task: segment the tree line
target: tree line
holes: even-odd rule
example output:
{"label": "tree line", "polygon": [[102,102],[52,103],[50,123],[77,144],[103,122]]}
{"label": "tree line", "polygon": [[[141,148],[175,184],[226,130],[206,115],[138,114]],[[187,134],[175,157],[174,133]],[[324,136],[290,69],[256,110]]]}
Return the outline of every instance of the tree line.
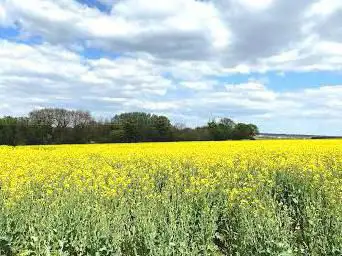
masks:
{"label": "tree line", "polygon": [[180,141],[208,141],[252,139],[258,132],[258,128],[255,124],[236,123],[232,120],[228,118],[223,118],[218,121],[212,120],[206,125],[194,128],[190,128],[180,124],[172,125],[168,117],[141,112],[135,112],[118,114],[109,120],[96,120],[88,111],[74,110],[70,110],[55,108],[46,108],[44,109],[31,111],[27,117],[16,117],[6,116],[0,119],[0,145],[24,145],[59,144],[111,143],[155,142]]}

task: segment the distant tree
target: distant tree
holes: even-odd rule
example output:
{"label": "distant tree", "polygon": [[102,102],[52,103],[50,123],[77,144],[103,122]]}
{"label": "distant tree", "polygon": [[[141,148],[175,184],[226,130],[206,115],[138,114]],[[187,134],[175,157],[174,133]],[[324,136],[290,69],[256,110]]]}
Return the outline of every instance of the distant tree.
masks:
{"label": "distant tree", "polygon": [[35,110],[29,113],[29,121],[31,126],[35,131],[34,138],[39,138],[38,140],[42,144],[57,143],[55,144],[68,143],[85,143],[89,141],[89,126],[94,120],[91,116],[89,112],[77,110],[78,111],[70,111],[65,109],[55,108],[47,108],[39,110]]}
{"label": "distant tree", "polygon": [[259,133],[258,128],[257,126],[253,124],[249,124],[239,123],[237,124],[232,120],[228,118],[223,118],[218,121],[217,123],[214,119],[208,123],[208,129],[211,135],[211,139],[214,140],[228,140],[232,139],[235,140],[248,139],[252,139],[255,135]]}
{"label": "distant tree", "polygon": [[217,122],[213,120],[208,122],[208,129],[211,135],[211,139],[214,140],[224,140],[224,137],[222,132]]}
{"label": "distant tree", "polygon": [[172,136],[172,126],[170,121],[167,117],[163,116],[152,115],[151,118],[151,131],[155,131],[155,136],[151,138],[154,139],[157,141],[167,141],[171,140]]}
{"label": "distant tree", "polygon": [[134,112],[130,113],[124,113],[113,117],[112,122],[114,131],[111,133],[117,138],[122,138],[123,142],[131,142],[154,141],[167,141],[171,139],[171,124],[168,118],[164,116],[153,115],[141,112]]}
{"label": "distant tree", "polygon": [[72,143],[86,143],[91,141],[93,137],[93,133],[95,128],[97,128],[97,124],[94,119],[88,111],[85,111],[78,110],[74,111],[69,111],[68,116],[69,114],[69,125],[72,129],[69,128],[65,128],[69,133],[70,138],[67,140],[72,141],[74,142]]}
{"label": "distant tree", "polygon": [[208,128],[212,137],[213,140],[227,140],[232,139],[232,134],[234,129],[236,125],[231,119],[227,118],[223,118],[218,121],[217,123],[215,120],[210,121],[208,124]]}
{"label": "distant tree", "polygon": [[173,126],[168,118],[164,116],[140,112],[123,113],[116,115],[110,120],[95,120],[88,111],[74,110],[69,110],[58,108],[47,108],[31,111],[27,117],[6,117],[0,118],[0,144],[14,145],[37,144],[43,144],[86,143],[95,142],[99,143],[122,142],[184,141],[197,141],[218,140],[241,139],[251,139],[259,132],[258,127],[253,124],[236,123],[232,120],[228,118],[223,118],[218,121],[213,120],[208,122],[207,126],[192,128],[187,127],[182,124],[177,124]]}
{"label": "distant tree", "polygon": [[172,127],[178,130],[182,130],[186,128],[186,125],[183,123],[177,123]]}
{"label": "distant tree", "polygon": [[236,125],[234,121],[232,119],[228,118],[222,118],[221,120],[220,118],[219,124],[220,124],[228,128],[229,129],[234,129],[235,125]]}
{"label": "distant tree", "polygon": [[135,113],[126,113],[118,115],[115,116],[112,121],[116,130],[122,130],[124,135],[123,138],[124,142],[136,142],[143,141],[144,130],[145,130],[147,125],[148,119],[147,114],[138,112],[133,112]]}
{"label": "distant tree", "polygon": [[75,111],[71,111],[69,112],[70,118],[70,123],[72,127],[78,127],[80,128],[88,126],[94,123],[94,119],[91,115],[90,112],[86,111],[77,110]]}
{"label": "distant tree", "polygon": [[192,128],[186,127],[185,125],[181,124],[176,124],[176,125],[172,127],[172,134],[173,138],[171,138],[175,141],[207,141],[212,140],[212,139],[211,135],[207,126]]}
{"label": "distant tree", "polygon": [[28,122],[27,118],[21,117],[17,117],[5,116],[7,117],[0,118],[0,145],[13,145],[11,146],[19,145],[23,145],[27,144]]}
{"label": "distant tree", "polygon": [[256,125],[252,124],[247,124],[250,126],[251,130],[252,131],[251,136],[253,136],[253,137],[259,134],[259,129]]}
{"label": "distant tree", "polygon": [[13,145],[13,146],[17,144],[16,141],[16,135],[17,119],[10,116],[6,116],[6,117],[0,119],[0,144]]}
{"label": "distant tree", "polygon": [[125,140],[125,131],[122,129],[113,129],[110,133],[110,141],[113,142],[124,142]]}
{"label": "distant tree", "polygon": [[254,125],[250,124],[238,123],[235,127],[233,133],[233,139],[239,140],[244,139],[252,139],[258,132],[258,128]]}

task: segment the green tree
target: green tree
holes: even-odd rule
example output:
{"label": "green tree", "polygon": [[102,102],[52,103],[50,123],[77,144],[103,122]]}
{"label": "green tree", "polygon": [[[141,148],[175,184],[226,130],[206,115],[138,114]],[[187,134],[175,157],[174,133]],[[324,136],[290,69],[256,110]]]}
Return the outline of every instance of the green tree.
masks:
{"label": "green tree", "polygon": [[152,123],[151,132],[152,130],[154,134],[155,135],[151,138],[154,139],[157,141],[168,141],[172,139],[172,126],[170,121],[167,117],[163,116],[152,115],[151,118]]}
{"label": "green tree", "polygon": [[17,119],[9,116],[7,116],[5,117],[0,119],[0,144],[11,145],[16,145],[16,135]]}
{"label": "green tree", "polygon": [[227,140],[232,139],[232,133],[236,125],[233,120],[232,120],[228,118],[223,118],[218,121],[217,123],[215,120],[210,121],[208,124],[208,128],[212,137],[213,140]]}
{"label": "green tree", "polygon": [[154,141],[166,141],[171,139],[171,124],[168,118],[164,116],[159,116],[141,112],[134,112],[130,113],[124,113],[116,116],[112,119],[113,129],[112,135],[116,138],[122,138],[122,142],[131,142]]}
{"label": "green tree", "polygon": [[238,123],[235,127],[233,131],[233,139],[239,140],[244,139],[251,139],[258,133],[258,129],[256,125],[250,124]]}

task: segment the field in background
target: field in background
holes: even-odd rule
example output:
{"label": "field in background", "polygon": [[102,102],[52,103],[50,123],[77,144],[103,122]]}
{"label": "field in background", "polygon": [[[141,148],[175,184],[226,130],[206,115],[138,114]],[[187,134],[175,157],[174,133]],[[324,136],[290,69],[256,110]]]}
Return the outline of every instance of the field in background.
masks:
{"label": "field in background", "polygon": [[280,140],[272,141],[119,144],[109,145],[82,145],[15,147],[0,147],[0,255],[301,255],[342,255],[342,143],[338,140]]}

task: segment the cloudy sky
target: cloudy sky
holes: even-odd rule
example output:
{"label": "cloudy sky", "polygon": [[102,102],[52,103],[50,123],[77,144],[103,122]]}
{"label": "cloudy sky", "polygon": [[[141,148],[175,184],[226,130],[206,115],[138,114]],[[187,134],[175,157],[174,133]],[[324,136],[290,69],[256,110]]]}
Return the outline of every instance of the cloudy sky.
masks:
{"label": "cloudy sky", "polygon": [[107,117],[124,111],[144,111],[167,115],[174,121],[191,126],[204,124],[208,119],[226,116],[238,121],[256,123],[263,132],[280,132],[337,135],[342,133],[342,0],[157,0],[0,0],[0,115],[25,115],[32,109],[47,107],[59,107],[90,110],[94,115]]}

